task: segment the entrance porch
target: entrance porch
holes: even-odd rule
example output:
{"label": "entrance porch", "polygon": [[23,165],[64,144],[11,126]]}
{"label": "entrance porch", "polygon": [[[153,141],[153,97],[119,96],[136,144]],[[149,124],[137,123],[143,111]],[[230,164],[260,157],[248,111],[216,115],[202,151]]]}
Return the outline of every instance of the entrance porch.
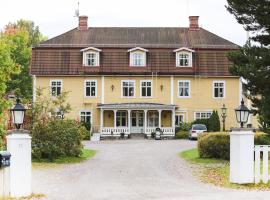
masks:
{"label": "entrance porch", "polygon": [[127,138],[131,133],[136,134],[144,134],[148,137],[151,137],[151,133],[155,132],[157,127],[161,128],[164,137],[175,137],[175,105],[170,105],[150,103],[124,103],[122,104],[101,104],[97,107],[100,108],[100,131],[101,137],[109,137],[107,136],[119,137],[123,133]]}

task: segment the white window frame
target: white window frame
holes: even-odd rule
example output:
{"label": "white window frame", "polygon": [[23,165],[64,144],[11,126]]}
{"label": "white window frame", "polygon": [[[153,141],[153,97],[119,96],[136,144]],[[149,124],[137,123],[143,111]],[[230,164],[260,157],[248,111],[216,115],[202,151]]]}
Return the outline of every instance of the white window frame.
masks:
{"label": "white window frame", "polygon": [[[146,67],[146,52],[142,51],[132,51],[134,52],[130,52],[130,66],[133,67]],[[136,54],[142,54],[142,60],[143,58],[142,63],[141,65],[135,65],[134,56]]]}
{"label": "white window frame", "polygon": [[[129,115],[128,117],[128,112],[124,110],[118,110],[116,114],[116,127],[128,127],[128,119]],[[120,116],[120,112],[121,113],[125,113],[125,122],[126,126],[117,126],[117,122],[118,118],[123,118],[123,115],[121,114]],[[119,115],[117,115],[118,113]],[[121,121],[123,121],[122,119]]]}
{"label": "white window frame", "polygon": [[[82,122],[81,119],[81,115],[82,117],[81,113],[84,112],[90,112],[90,116],[91,130],[92,128],[92,121],[93,119],[92,114],[92,110],[80,110],[79,113],[80,119],[79,117],[80,121],[81,122]],[[86,115],[85,114],[85,116],[86,116]]]}
{"label": "white window frame", "polygon": [[[135,98],[136,96],[136,81],[134,80],[121,80],[121,98]],[[134,83],[134,95],[132,96],[123,96],[123,83],[126,82],[130,82]]]}
{"label": "white window frame", "polygon": [[[175,117],[180,116],[182,116],[183,120],[183,123],[185,123],[185,114],[181,113],[181,114],[176,113],[175,116]],[[177,127],[180,127],[180,123],[176,125],[175,123],[176,128]],[[176,120],[175,121],[176,123]]]}
{"label": "white window frame", "polygon": [[[177,86],[178,90],[177,93],[178,91],[178,98],[191,98],[191,84],[190,80],[178,80],[178,88]],[[189,84],[189,96],[180,96],[179,89],[180,89],[179,84],[181,82],[185,82],[183,83],[188,82]]]}
{"label": "white window frame", "polygon": [[[85,80],[84,83],[84,94],[85,98],[96,98],[97,96],[97,80]],[[87,96],[86,90],[87,86],[87,84],[86,86],[87,82],[95,82],[95,96],[91,96],[91,89],[90,90],[90,96]],[[89,87],[91,88],[91,86]]]}
{"label": "white window frame", "polygon": [[[188,51],[179,51],[177,52],[176,53],[176,67],[192,67],[192,61],[193,63],[192,56],[192,52]],[[180,55],[181,55],[183,54],[187,55],[189,56],[188,60],[188,64],[187,66],[183,65],[180,65]]]}
{"label": "white window frame", "polygon": [[61,82],[60,91],[60,95],[62,93],[63,89],[63,80],[57,79],[59,80],[54,79],[56,80],[50,80],[50,96],[52,97],[56,97],[59,95],[53,95],[52,92],[52,83],[55,82]]}
{"label": "white window frame", "polygon": [[[140,98],[152,98],[153,94],[153,81],[151,80],[141,80],[140,83]],[[151,96],[142,96],[142,88],[143,88],[142,84],[143,82],[147,82],[145,83],[150,82],[151,84]],[[145,88],[146,86],[146,95],[147,93],[147,87],[150,87],[146,85]]]}
{"label": "white window frame", "polygon": [[[216,99],[224,99],[226,96],[226,82],[222,80],[214,80],[212,85],[213,91],[213,98]],[[223,83],[223,97],[215,97],[215,83]]]}
{"label": "white window frame", "polygon": [[[100,61],[99,57],[101,56],[98,54],[101,54],[97,51],[89,50],[84,52],[83,53],[83,65],[87,67],[99,67],[100,63],[99,65],[100,62],[99,59]],[[94,54],[95,56],[95,60],[94,65],[88,65],[87,59],[88,57],[87,55],[89,54]]]}
{"label": "white window frame", "polygon": [[[196,110],[198,111],[194,111],[194,120],[199,119],[210,119],[208,118],[201,118],[201,114],[204,113],[211,113],[211,115],[209,117],[212,115],[213,111],[214,110]],[[198,113],[200,113],[200,118],[197,118],[196,115]]]}

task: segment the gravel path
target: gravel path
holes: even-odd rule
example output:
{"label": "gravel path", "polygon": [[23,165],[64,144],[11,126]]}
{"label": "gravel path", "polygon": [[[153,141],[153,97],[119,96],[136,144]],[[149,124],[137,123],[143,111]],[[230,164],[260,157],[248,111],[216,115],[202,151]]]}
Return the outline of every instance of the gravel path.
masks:
{"label": "gravel path", "polygon": [[213,200],[238,200],[242,199],[249,200],[270,200],[270,192],[235,190],[221,188],[199,182],[192,174],[188,164],[177,156],[178,152],[195,147],[196,141],[172,140],[157,141],[151,140],[126,140],[124,141],[116,140],[114,141],[102,141],[97,143],[91,142],[86,143],[87,147],[98,151],[97,155],[93,158],[80,164],[67,165],[63,165],[51,168],[35,168],[33,171],[33,192],[45,194],[48,199],[63,200],[146,200]]}

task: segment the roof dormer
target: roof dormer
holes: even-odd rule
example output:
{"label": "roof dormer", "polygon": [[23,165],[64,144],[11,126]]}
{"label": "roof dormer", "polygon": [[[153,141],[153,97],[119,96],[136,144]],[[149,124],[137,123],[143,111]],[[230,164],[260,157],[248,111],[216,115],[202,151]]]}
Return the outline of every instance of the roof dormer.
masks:
{"label": "roof dormer", "polygon": [[130,66],[137,67],[145,67],[146,65],[146,54],[148,51],[149,50],[140,47],[137,47],[133,48],[128,50],[128,51],[130,54]]}
{"label": "roof dormer", "polygon": [[176,67],[192,67],[192,53],[196,52],[195,51],[186,47],[182,47],[173,51],[174,52],[176,53]]}
{"label": "roof dormer", "polygon": [[83,49],[79,50],[82,52],[83,52],[83,66],[96,67],[100,65],[100,52],[103,51],[94,47],[88,47]]}

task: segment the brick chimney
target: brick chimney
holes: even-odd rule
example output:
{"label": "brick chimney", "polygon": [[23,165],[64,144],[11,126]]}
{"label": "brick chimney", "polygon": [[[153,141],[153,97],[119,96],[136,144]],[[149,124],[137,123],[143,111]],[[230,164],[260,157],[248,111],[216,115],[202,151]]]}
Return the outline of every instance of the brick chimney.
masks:
{"label": "brick chimney", "polygon": [[192,31],[196,31],[200,30],[198,19],[199,19],[199,16],[189,16],[189,30]]}
{"label": "brick chimney", "polygon": [[79,19],[78,30],[88,30],[88,16],[79,16]]}

